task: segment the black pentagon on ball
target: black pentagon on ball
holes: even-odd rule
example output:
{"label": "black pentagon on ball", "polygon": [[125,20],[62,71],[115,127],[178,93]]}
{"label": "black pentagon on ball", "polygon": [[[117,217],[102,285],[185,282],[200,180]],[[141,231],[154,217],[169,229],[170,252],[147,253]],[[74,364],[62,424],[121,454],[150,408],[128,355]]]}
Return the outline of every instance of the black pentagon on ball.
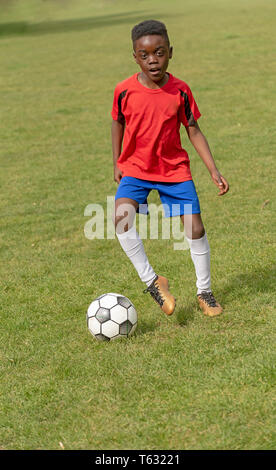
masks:
{"label": "black pentagon on ball", "polygon": [[125,297],[117,297],[118,304],[126,308],[130,307],[131,306],[131,302]]}
{"label": "black pentagon on ball", "polygon": [[124,322],[120,325],[119,330],[120,334],[123,335],[128,335],[130,332],[133,326],[132,323],[128,320]]}
{"label": "black pentagon on ball", "polygon": [[101,307],[100,307],[97,312],[95,316],[96,316],[97,320],[101,323],[103,323],[109,320],[110,318],[110,313],[109,309],[108,309]]}

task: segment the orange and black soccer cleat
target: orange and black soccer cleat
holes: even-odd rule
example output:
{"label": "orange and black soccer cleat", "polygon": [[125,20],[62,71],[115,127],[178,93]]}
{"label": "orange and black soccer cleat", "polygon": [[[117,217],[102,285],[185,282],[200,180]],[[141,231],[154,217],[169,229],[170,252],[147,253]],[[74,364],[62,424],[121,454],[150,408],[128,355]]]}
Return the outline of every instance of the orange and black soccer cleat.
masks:
{"label": "orange and black soccer cleat", "polygon": [[175,306],[175,299],[169,291],[169,284],[168,280],[164,277],[160,276],[156,276],[156,277],[148,288],[143,291],[145,293],[149,292],[153,298],[159,305],[164,312],[169,316],[174,312]]}
{"label": "orange and black soccer cleat", "polygon": [[206,316],[213,317],[219,315],[223,312],[223,310],[221,306],[216,300],[213,295],[212,292],[206,292],[204,291],[197,295],[199,305],[203,312]]}

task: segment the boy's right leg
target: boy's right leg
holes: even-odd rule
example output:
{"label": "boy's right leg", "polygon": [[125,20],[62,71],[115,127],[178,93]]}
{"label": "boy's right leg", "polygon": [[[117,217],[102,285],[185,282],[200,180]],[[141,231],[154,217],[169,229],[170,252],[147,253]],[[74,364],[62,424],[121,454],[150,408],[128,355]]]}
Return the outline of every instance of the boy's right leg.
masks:
{"label": "boy's right leg", "polygon": [[161,276],[157,276],[149,262],[146,253],[145,254],[143,243],[134,225],[133,225],[137,208],[138,208],[138,202],[128,198],[118,198],[115,202],[115,208],[114,221],[117,237],[122,248],[134,266],[142,282],[146,282],[147,288],[144,292],[150,292],[151,295],[167,315],[171,315],[173,313],[175,306],[175,299],[170,293],[167,279]]}
{"label": "boy's right leg", "polygon": [[117,237],[122,248],[134,266],[142,282],[145,282],[149,286],[156,277],[156,274],[150,264],[146,255],[142,241],[134,225],[133,225],[138,204],[136,201],[126,198],[120,198],[115,201],[115,228]]}

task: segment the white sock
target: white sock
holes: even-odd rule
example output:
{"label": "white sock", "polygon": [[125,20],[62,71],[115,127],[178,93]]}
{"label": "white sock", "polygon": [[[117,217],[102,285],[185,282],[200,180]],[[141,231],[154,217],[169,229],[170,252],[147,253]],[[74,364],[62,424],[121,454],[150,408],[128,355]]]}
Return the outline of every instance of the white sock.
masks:
{"label": "white sock", "polygon": [[144,282],[149,286],[152,282],[156,275],[148,260],[147,256],[144,250],[144,246],[140,237],[136,230],[135,225],[128,230],[128,231],[121,234],[116,233],[118,239],[122,248],[130,260],[133,264],[142,282]]}
{"label": "white sock", "polygon": [[194,263],[197,281],[196,282],[197,290],[197,294],[199,294],[203,291],[211,291],[211,284],[210,261],[210,249],[207,237],[205,232],[203,237],[199,239],[190,239],[186,238],[190,247],[192,261]]}

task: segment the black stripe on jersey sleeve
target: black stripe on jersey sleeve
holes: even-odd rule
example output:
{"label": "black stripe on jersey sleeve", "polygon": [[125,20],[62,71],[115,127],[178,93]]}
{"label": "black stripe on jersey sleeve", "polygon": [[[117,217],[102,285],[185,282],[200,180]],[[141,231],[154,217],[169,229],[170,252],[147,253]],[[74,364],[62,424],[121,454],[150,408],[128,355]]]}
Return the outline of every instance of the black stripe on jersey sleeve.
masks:
{"label": "black stripe on jersey sleeve", "polygon": [[185,114],[188,124],[191,125],[195,123],[194,117],[190,107],[189,99],[187,93],[186,93],[180,89],[180,91],[179,89],[181,95],[184,99],[184,104]]}
{"label": "black stripe on jersey sleeve", "polygon": [[118,99],[118,114],[117,121],[124,125],[125,122],[125,118],[122,112],[122,100],[125,96],[127,92],[127,88],[126,90],[122,91],[119,96]]}

